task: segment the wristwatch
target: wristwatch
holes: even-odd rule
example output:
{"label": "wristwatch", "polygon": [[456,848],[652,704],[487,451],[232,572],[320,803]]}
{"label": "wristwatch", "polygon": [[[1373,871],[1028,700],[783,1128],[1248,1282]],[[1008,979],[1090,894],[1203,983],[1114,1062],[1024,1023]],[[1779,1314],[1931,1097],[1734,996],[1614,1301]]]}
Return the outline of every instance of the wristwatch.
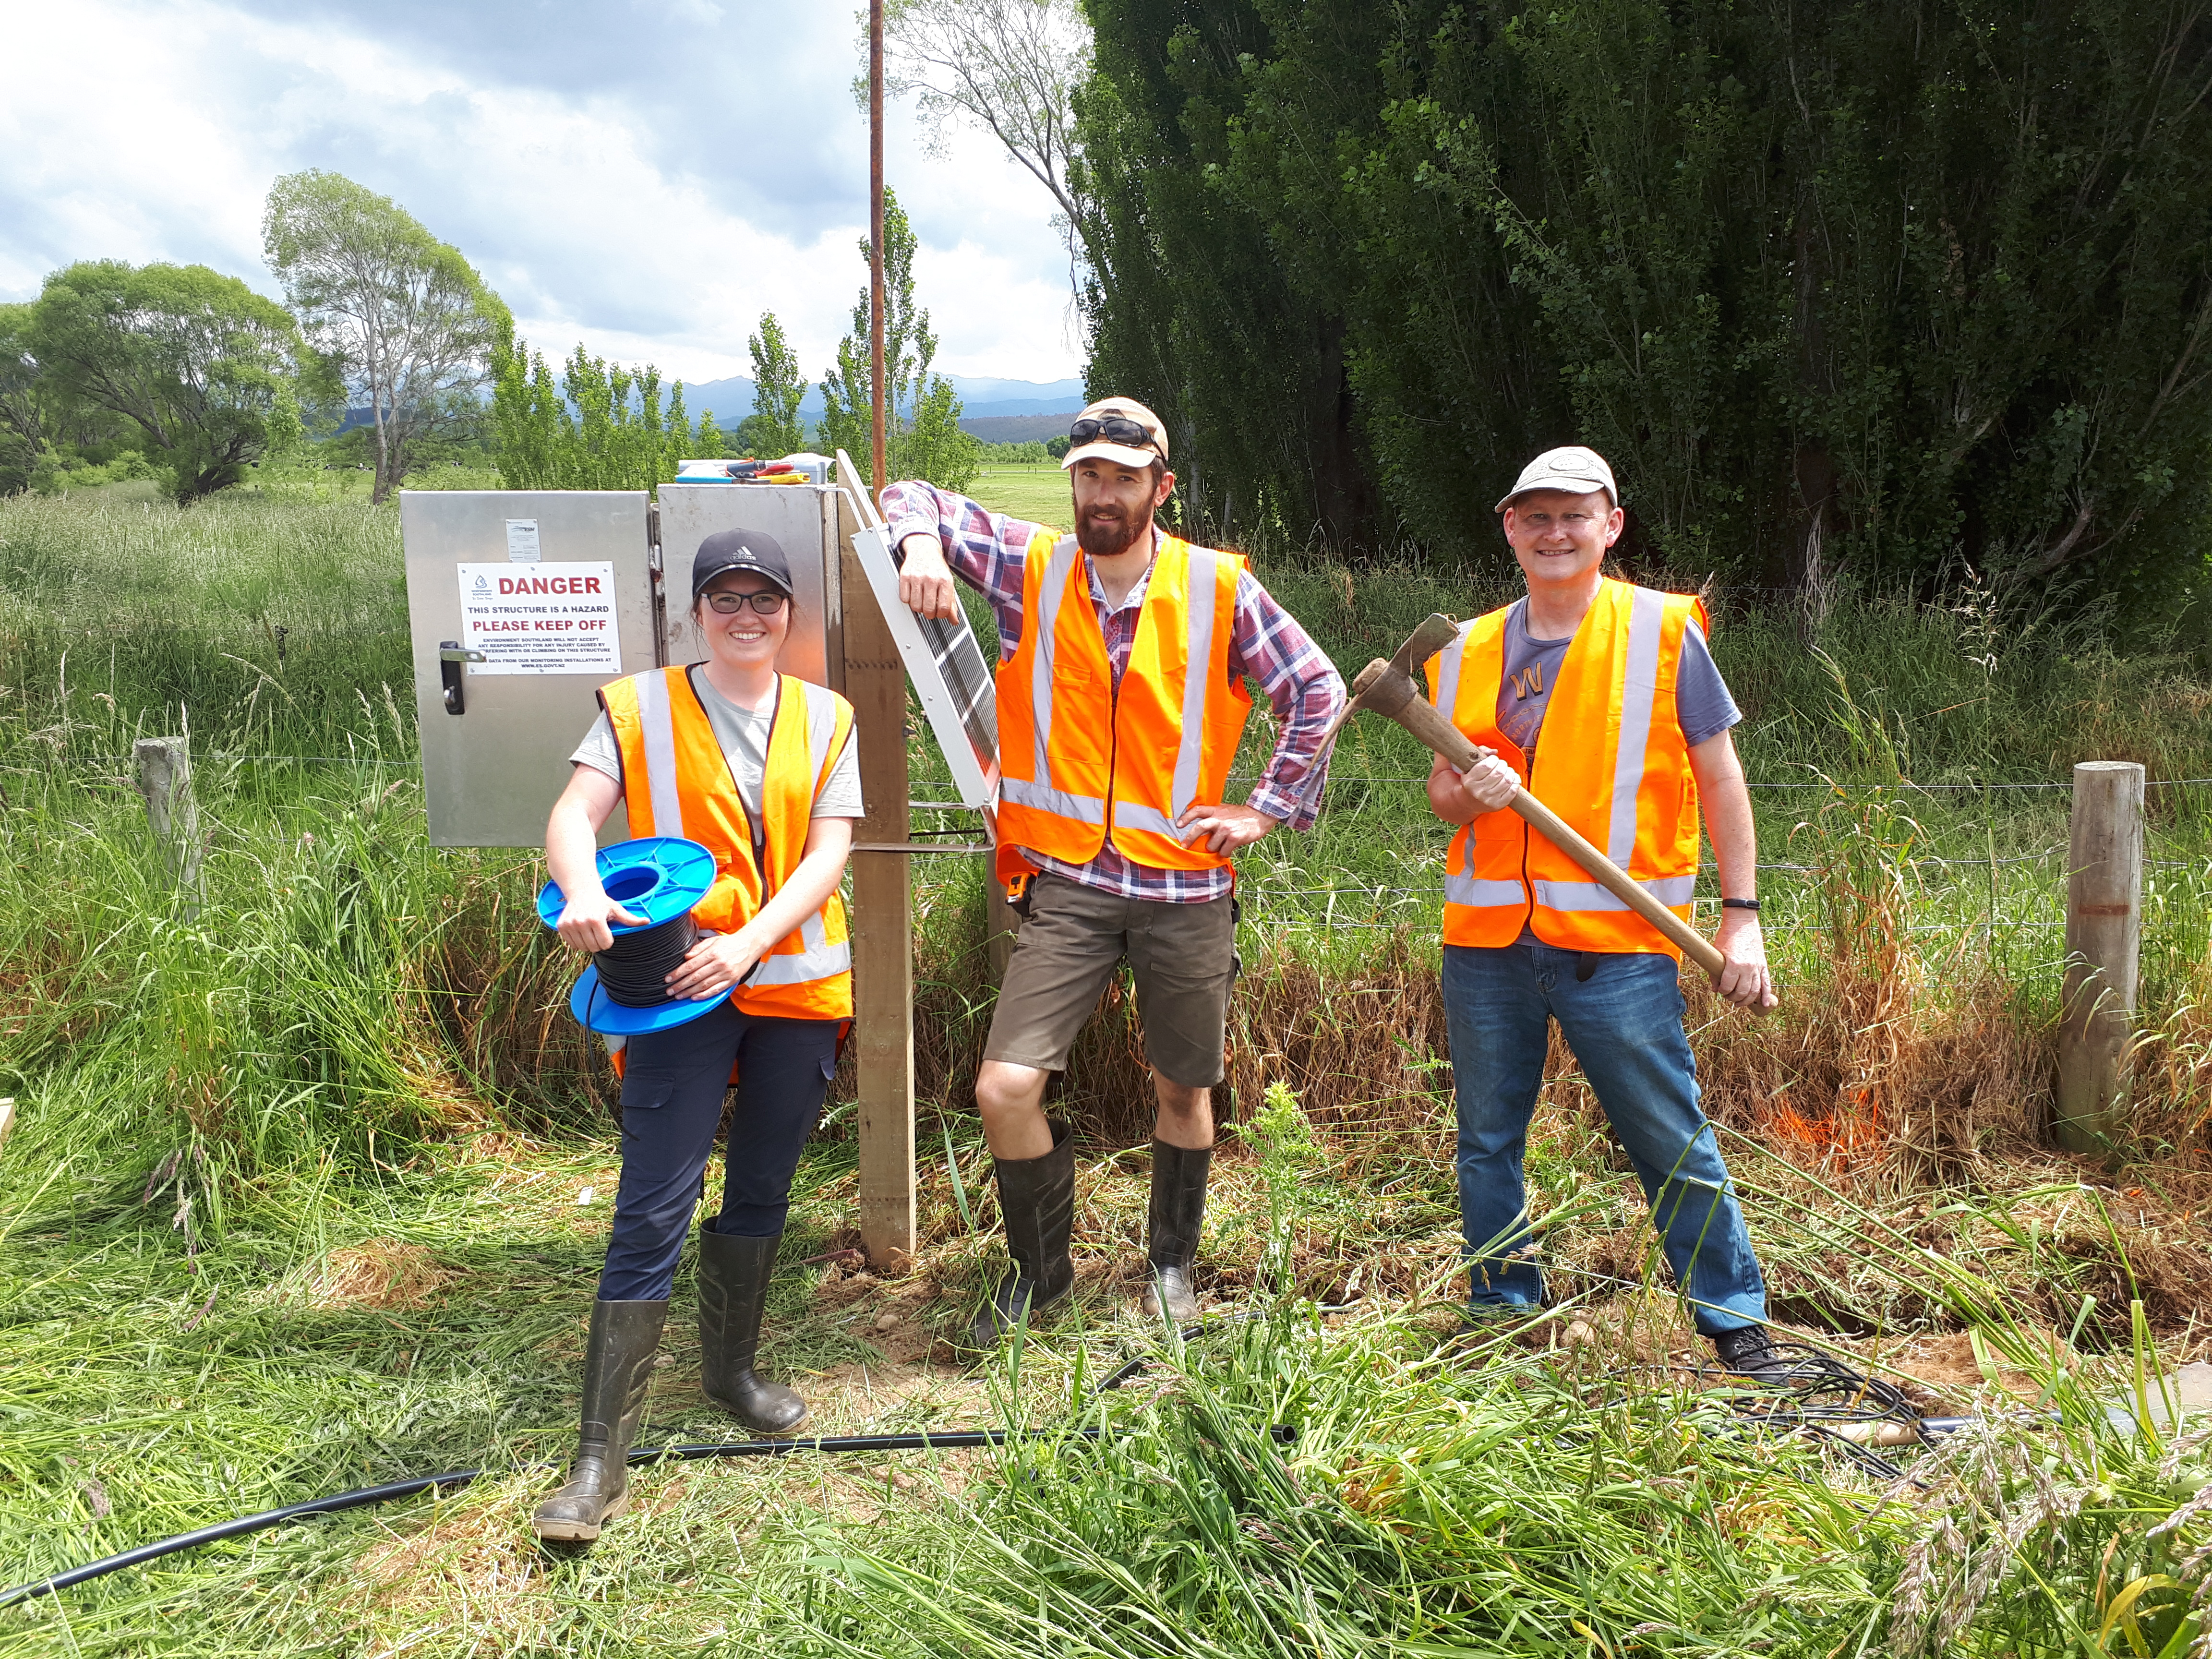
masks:
{"label": "wristwatch", "polygon": [[1759,902],[1756,898],[1723,897],[1721,901],[1722,908],[1741,909],[1757,913],[1760,909]]}

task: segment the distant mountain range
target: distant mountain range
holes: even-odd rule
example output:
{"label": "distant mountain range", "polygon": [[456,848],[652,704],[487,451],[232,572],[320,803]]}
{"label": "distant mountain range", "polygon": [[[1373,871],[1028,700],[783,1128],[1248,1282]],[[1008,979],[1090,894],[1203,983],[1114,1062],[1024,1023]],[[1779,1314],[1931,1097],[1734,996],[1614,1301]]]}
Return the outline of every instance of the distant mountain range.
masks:
{"label": "distant mountain range", "polygon": [[[1082,380],[1076,379],[1044,382],[948,375],[963,404],[961,426],[988,443],[1039,441],[1065,432],[1066,417],[1080,410],[1087,402]],[[684,386],[686,411],[694,422],[709,410],[722,430],[731,431],[754,411],[755,383],[748,377],[737,376]],[[813,423],[826,411],[820,385],[811,384],[799,408],[802,420]],[[350,407],[336,431],[340,434],[372,422],[371,410]]]}
{"label": "distant mountain range", "polygon": [[[1045,382],[951,375],[947,377],[962,400],[963,422],[982,418],[1073,415],[1085,404],[1084,383],[1076,378]],[[754,411],[755,383],[748,377],[737,376],[684,386],[686,409],[693,419],[711,410],[719,426],[731,430]],[[799,408],[803,420],[819,420],[826,408],[819,384],[811,384]]]}

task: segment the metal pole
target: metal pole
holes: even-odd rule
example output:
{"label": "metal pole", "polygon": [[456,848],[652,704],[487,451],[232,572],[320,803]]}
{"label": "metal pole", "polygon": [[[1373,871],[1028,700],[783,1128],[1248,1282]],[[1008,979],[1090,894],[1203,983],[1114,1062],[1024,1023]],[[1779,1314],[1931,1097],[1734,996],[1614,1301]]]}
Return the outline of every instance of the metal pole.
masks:
{"label": "metal pole", "polygon": [[2135,763],[2086,762],[2074,768],[2066,927],[2067,963],[2063,982],[2055,1130],[2061,1145],[2076,1152],[2112,1154],[2125,1137],[2124,1099],[2127,1056],[2137,989],[2145,769]]}
{"label": "metal pole", "polygon": [[870,0],[871,305],[872,485],[879,500],[886,483],[885,295],[884,256],[884,0]]}

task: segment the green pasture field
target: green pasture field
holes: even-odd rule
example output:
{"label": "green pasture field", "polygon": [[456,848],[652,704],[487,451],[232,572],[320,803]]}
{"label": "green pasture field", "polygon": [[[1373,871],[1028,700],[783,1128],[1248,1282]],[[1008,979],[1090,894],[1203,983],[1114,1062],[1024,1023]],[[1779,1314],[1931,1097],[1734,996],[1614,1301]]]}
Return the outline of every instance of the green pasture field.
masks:
{"label": "green pasture field", "polygon": [[[1352,727],[1316,835],[1273,836],[1247,855],[1235,1088],[1203,1260],[1210,1302],[1260,1316],[1182,1345],[1133,1312],[1145,1206],[1142,1107],[1121,1000],[1110,998],[1065,1091],[1083,1145],[1079,1294],[1015,1355],[972,1372],[946,1346],[997,1259],[987,1161],[964,1082],[989,996],[977,860],[916,861],[921,1251],[897,1274],[857,1264],[851,1110],[842,1086],[802,1167],[765,1358],[809,1394],[825,1433],[1003,1424],[1109,1428],[1109,1448],[692,1463],[642,1472],[638,1507],[585,1555],[540,1552],[526,1512],[574,1433],[575,1371],[617,1170],[608,1074],[562,1010],[571,968],[529,913],[532,853],[429,849],[416,781],[397,508],[261,491],[191,508],[106,500],[0,501],[0,1078],[19,1115],[0,1175],[0,1589],[175,1531],[414,1472],[484,1467],[478,1485],[223,1544],[0,1610],[0,1654],[1563,1654],[2179,1653],[2200,1630],[2183,1563],[2212,1539],[2201,1509],[2149,1535],[2210,1477],[2201,1452],[2160,1432],[2160,1374],[2204,1354],[2211,824],[2212,690],[2185,656],[2116,658],[2057,615],[1996,619],[1857,599],[1816,623],[1718,607],[1713,648],[1742,703],[1786,1009],[1759,1025],[1688,986],[1699,1060],[1783,1317],[1943,1410],[2048,1407],[1984,1438],[1885,1452],[1929,1485],[1900,1486],[1818,1439],[1747,1423],[1679,1362],[1695,1347],[1653,1270],[1639,1199],[1570,1063],[1554,1065],[1528,1156],[1561,1306],[1523,1338],[1455,1336],[1455,1209],[1432,932],[1442,848],[1411,739],[1370,719]],[[2076,758],[2142,759],[2154,787],[2136,1139],[2108,1166],[2043,1149],[2063,877],[2064,793]],[[1346,670],[1385,652],[1431,608],[1468,614],[1501,592],[1497,577],[1275,565],[1262,573]],[[127,778],[131,737],[190,726],[206,848],[203,892],[173,892]],[[687,1266],[643,1440],[655,1445],[736,1436],[698,1395]],[[1258,711],[1238,770],[1256,772],[1272,740]],[[1128,1357],[1152,1368],[1107,1396],[1095,1385]]]}
{"label": "green pasture field", "polygon": [[1072,526],[1071,489],[1066,475],[1056,463],[990,463],[984,464],[969,492],[977,501],[996,511],[1066,532]]}

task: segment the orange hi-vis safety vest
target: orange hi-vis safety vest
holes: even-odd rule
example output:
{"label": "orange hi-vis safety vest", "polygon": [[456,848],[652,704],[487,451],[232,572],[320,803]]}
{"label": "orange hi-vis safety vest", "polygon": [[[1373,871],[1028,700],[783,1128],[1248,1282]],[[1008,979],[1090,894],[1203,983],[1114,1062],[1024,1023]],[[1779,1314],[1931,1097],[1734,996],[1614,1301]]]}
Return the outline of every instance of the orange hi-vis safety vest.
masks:
{"label": "orange hi-vis safety vest", "polygon": [[[803,859],[815,798],[852,735],[853,709],[844,697],[793,677],[781,674],[766,751],[759,824],[753,823],[690,677],[699,666],[659,669],[610,683],[599,692],[618,745],[630,833],[685,837],[707,846],[716,858],[717,878],[691,914],[701,927],[726,934],[745,925]],[[853,1011],[849,935],[841,901],[834,890],[820,908],[763,957],[747,982],[732,993],[732,1006],[750,1014],[813,1019],[850,1019]]]}
{"label": "orange hi-vis safety vest", "polygon": [[[1024,560],[1022,632],[1014,651],[995,672],[1002,781],[998,825],[1002,849],[1026,848],[1073,865],[1096,858],[1110,832],[1115,849],[1135,864],[1159,869],[1206,870],[1228,866],[1229,858],[1183,842],[1175,821],[1194,804],[1219,804],[1252,699],[1227,672],[1243,557],[1165,537],[1158,548],[1118,690],[1091,592],[1089,568],[1075,538],[1044,532],[1032,540]],[[1018,874],[1027,861],[1002,858],[1000,875]]]}
{"label": "orange hi-vis safety vest", "polygon": [[[1676,678],[1686,629],[1706,626],[1706,609],[1696,596],[1668,594],[1606,579],[1560,664],[1530,766],[1496,724],[1508,606],[1476,619],[1428,664],[1432,702],[1468,737],[1512,764],[1530,792],[1686,921],[1698,869],[1698,799],[1676,707]],[[1680,959],[1680,951],[1508,807],[1478,816],[1457,832],[1447,853],[1443,939],[1448,944],[1498,948],[1513,943],[1526,924],[1540,941],[1565,949],[1606,953],[1664,953]]]}

